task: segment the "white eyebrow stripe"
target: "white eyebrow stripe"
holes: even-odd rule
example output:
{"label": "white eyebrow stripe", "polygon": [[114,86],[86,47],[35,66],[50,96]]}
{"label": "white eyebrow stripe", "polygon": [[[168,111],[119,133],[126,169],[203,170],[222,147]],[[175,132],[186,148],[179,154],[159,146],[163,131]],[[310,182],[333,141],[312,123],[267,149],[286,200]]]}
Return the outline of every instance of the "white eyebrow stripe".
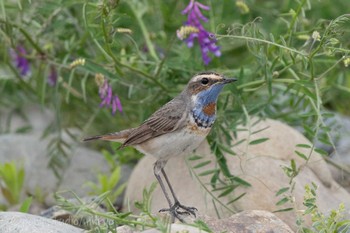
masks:
{"label": "white eyebrow stripe", "polygon": [[222,79],[222,77],[218,75],[214,74],[202,74],[204,75],[200,75],[196,76],[196,81],[202,78],[206,78],[220,80]]}

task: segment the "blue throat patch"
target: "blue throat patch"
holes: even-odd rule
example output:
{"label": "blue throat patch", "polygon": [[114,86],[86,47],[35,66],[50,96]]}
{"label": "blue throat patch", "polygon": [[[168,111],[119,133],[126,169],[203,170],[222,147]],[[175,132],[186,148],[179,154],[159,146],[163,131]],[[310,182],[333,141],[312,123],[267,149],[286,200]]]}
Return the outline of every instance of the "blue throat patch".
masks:
{"label": "blue throat patch", "polygon": [[222,84],[215,84],[208,89],[200,92],[197,94],[197,98],[195,103],[194,104],[194,108],[192,111],[192,115],[194,119],[196,124],[200,127],[202,127],[206,128],[211,127],[214,122],[216,118],[216,114],[215,112],[211,115],[207,115],[203,110],[204,107],[210,104],[214,103],[216,104],[218,96],[222,89],[224,85]]}

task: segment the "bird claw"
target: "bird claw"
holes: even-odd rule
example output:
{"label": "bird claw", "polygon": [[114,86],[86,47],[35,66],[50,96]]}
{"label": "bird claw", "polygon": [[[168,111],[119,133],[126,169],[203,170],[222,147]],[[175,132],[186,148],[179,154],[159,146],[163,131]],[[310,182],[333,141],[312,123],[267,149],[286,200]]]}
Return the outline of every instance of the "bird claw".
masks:
{"label": "bird claw", "polygon": [[189,216],[191,215],[194,217],[196,217],[197,208],[193,207],[188,207],[183,205],[178,202],[175,202],[175,204],[169,208],[165,208],[158,211],[161,212],[168,212],[173,216],[171,217],[179,219],[182,222],[184,222],[183,215]]}

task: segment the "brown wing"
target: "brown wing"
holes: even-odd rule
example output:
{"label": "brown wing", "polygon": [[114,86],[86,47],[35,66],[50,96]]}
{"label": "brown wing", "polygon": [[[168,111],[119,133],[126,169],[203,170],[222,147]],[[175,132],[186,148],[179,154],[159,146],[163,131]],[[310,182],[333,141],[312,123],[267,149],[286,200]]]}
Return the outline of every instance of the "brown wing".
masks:
{"label": "brown wing", "polygon": [[160,135],[180,129],[185,126],[187,114],[186,109],[186,105],[185,100],[180,98],[176,98],[169,102],[157,111],[148,119],[141,125],[133,130],[125,141],[121,147],[122,148],[126,146],[138,144]]}

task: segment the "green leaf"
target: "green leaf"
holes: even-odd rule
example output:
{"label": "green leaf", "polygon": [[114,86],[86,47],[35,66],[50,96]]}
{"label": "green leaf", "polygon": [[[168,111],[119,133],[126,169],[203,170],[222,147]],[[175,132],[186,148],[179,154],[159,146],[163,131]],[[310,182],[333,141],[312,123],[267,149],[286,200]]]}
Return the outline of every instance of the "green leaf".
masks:
{"label": "green leaf", "polygon": [[205,161],[198,164],[193,167],[194,168],[196,169],[199,168],[203,167],[211,163],[211,161],[209,160],[207,161]]}
{"label": "green leaf", "polygon": [[120,179],[120,166],[117,166],[114,170],[112,174],[111,173],[110,177],[108,181],[108,185],[110,189],[114,188],[116,186]]}
{"label": "green leaf", "polygon": [[222,151],[223,149],[224,152],[228,152],[227,153],[232,155],[236,155],[236,154],[231,148],[220,143],[218,143],[218,145]]}
{"label": "green leaf", "polygon": [[324,156],[328,156],[330,154],[328,152],[324,150],[319,148],[315,148],[314,151]]}
{"label": "green leaf", "polygon": [[235,188],[231,186],[227,188],[226,189],[226,190],[219,195],[218,198],[225,196],[226,196],[231,193],[234,189]]}
{"label": "green leaf", "polygon": [[242,194],[228,202],[226,205],[229,205],[237,201],[242,198],[242,197],[246,195],[246,193],[242,193]]}
{"label": "green leaf", "polygon": [[315,93],[312,93],[308,88],[304,87],[302,89],[301,87],[301,92],[302,92],[313,100],[316,101],[317,99]]}
{"label": "green leaf", "polygon": [[92,73],[100,73],[107,77],[112,78],[116,75],[107,70],[102,66],[98,64],[97,64],[92,61],[86,59],[85,62],[84,66],[79,66],[80,69],[84,69],[91,72]]}
{"label": "green leaf", "polygon": [[25,175],[24,168],[21,168],[17,169],[15,162],[10,162],[12,163],[6,163],[1,166],[0,164],[0,178],[2,179],[1,190],[4,196],[10,204],[15,204],[19,203],[20,196],[22,189]]}
{"label": "green leaf", "polygon": [[215,173],[219,171],[218,169],[210,169],[212,170],[208,170],[198,174],[198,176],[204,176],[209,175]]}
{"label": "green leaf", "polygon": [[242,139],[238,141],[233,144],[232,147],[238,146],[240,144],[247,140],[248,139]]}
{"label": "green leaf", "polygon": [[[121,184],[119,187],[118,187],[116,191],[113,192],[113,197],[114,195],[116,199],[119,195],[121,195],[123,191],[124,191],[126,187],[126,183]],[[117,200],[112,200],[115,201]]]}
{"label": "green leaf", "polygon": [[259,138],[261,139],[257,139],[250,142],[249,145],[254,145],[262,143],[270,139],[268,138]]}
{"label": "green leaf", "polygon": [[305,148],[311,148],[311,146],[307,144],[297,144],[296,147]]}
{"label": "green leaf", "polygon": [[32,197],[27,197],[23,202],[20,207],[19,210],[19,211],[24,213],[28,213],[30,207],[32,202]]}
{"label": "green leaf", "polygon": [[249,187],[252,185],[250,183],[244,180],[237,176],[234,176],[230,178],[230,180],[238,183],[241,185]]}
{"label": "green leaf", "polygon": [[3,195],[8,202],[13,205],[18,203],[16,201],[16,200],[14,196],[9,190],[9,189],[2,187],[1,186],[1,191]]}
{"label": "green leaf", "polygon": [[280,209],[272,212],[274,213],[283,212],[287,212],[292,210],[295,208],[287,208],[283,209]]}
{"label": "green leaf", "polygon": [[314,87],[312,82],[311,82],[308,80],[295,80],[295,84],[297,84],[303,87],[307,87],[312,88]]}
{"label": "green leaf", "polygon": [[289,201],[289,198],[287,197],[285,197],[283,198],[275,204],[278,206],[282,205]]}
{"label": "green leaf", "polygon": [[309,198],[303,201],[305,202],[303,203],[306,207],[310,207],[315,206],[316,198]]}
{"label": "green leaf", "polygon": [[291,162],[291,168],[293,172],[296,171],[297,171],[296,164],[294,159],[292,159]]}
{"label": "green leaf", "polygon": [[314,231],[308,228],[304,227],[303,228],[302,232],[305,233],[316,233]]}
{"label": "green leaf", "polygon": [[282,188],[276,192],[276,196],[278,196],[288,191],[289,189],[289,187],[286,187]]}
{"label": "green leaf", "polygon": [[332,146],[332,142],[327,138],[319,138],[319,141],[326,145],[331,146]]}
{"label": "green leaf", "polygon": [[202,159],[203,157],[198,155],[194,155],[190,157],[188,157],[188,160],[191,161]]}
{"label": "green leaf", "polygon": [[295,152],[297,155],[305,160],[307,160],[308,159],[306,155],[298,151],[295,151]]}
{"label": "green leaf", "polygon": [[201,230],[203,230],[207,232],[213,232],[205,222],[201,220],[195,220],[194,222],[197,227]]}
{"label": "green leaf", "polygon": [[217,188],[216,187],[217,179],[218,181],[220,172],[218,169],[218,171],[214,173],[210,181],[210,183],[213,189]]}

